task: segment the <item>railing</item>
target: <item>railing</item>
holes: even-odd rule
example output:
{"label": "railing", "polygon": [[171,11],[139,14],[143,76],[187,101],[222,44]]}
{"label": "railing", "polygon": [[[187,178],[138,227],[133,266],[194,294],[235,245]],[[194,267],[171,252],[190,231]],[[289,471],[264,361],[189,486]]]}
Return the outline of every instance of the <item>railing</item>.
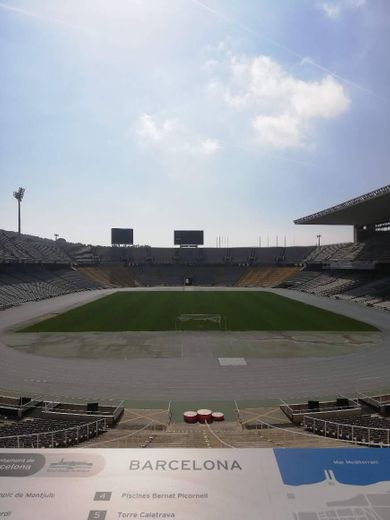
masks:
{"label": "railing", "polygon": [[[106,447],[115,447],[119,448],[128,447],[128,440],[138,435],[143,431],[148,430],[148,433],[156,427],[156,422],[152,421],[136,430],[129,433],[126,433],[117,437],[103,441],[98,441],[89,446],[94,448],[103,446]],[[146,448],[153,441],[154,437],[149,435],[138,447],[142,448]],[[130,445],[131,448],[135,446]]]}
{"label": "railing", "polygon": [[[254,422],[254,430],[262,433],[258,443],[263,444],[264,440],[268,443],[273,441],[277,442],[279,447],[283,442],[287,445],[290,443],[308,446],[312,446],[314,442],[317,446],[320,440],[319,436],[307,432],[296,427],[292,428],[287,428],[272,424],[259,418],[252,419]],[[210,425],[207,425],[211,434],[219,441],[222,447],[238,448],[239,447],[225,441],[211,429]],[[275,439],[273,435],[274,432],[278,432],[284,438],[279,437]],[[333,441],[337,442],[337,439],[331,437],[326,440],[329,441]],[[245,429],[245,425],[241,423],[242,429]],[[339,442],[343,441],[341,438]]]}
{"label": "railing", "polygon": [[305,429],[323,437],[349,443],[357,444],[367,446],[386,447],[390,447],[390,429],[373,427],[355,424],[345,424],[312,417],[305,416],[303,422],[303,426]]}
{"label": "railing", "polygon": [[341,394],[337,394],[336,398],[343,398],[349,401],[347,405],[342,406],[337,404],[337,401],[331,401],[319,402],[319,407],[315,409],[310,408],[304,404],[297,403],[289,404],[280,398],[280,407],[285,414],[290,417],[291,416],[300,414],[303,415],[314,413],[318,414],[321,413],[327,413],[332,412],[336,413],[340,411],[360,410],[361,408],[357,398],[349,397]]}
{"label": "railing", "polygon": [[65,447],[85,441],[102,433],[107,430],[107,420],[104,418],[90,423],[86,423],[64,429],[59,430],[0,437],[0,447],[13,448],[48,448]]}
{"label": "railing", "polygon": [[357,392],[357,398],[361,400],[365,400],[378,406],[378,408],[383,405],[390,404],[390,394],[385,394],[373,396],[369,396],[360,392]]}

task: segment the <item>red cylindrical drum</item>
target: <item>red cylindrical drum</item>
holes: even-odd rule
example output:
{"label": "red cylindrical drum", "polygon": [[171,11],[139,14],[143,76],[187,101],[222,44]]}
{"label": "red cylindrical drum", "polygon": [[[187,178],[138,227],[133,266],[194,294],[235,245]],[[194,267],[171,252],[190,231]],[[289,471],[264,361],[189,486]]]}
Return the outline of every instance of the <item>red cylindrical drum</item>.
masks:
{"label": "red cylindrical drum", "polygon": [[224,421],[224,414],[221,412],[213,412],[212,415],[212,419],[215,421]]}
{"label": "red cylindrical drum", "polygon": [[212,411],[207,409],[201,409],[197,411],[198,419],[199,422],[202,423],[207,423],[205,422],[211,423],[212,421]]}
{"label": "red cylindrical drum", "polygon": [[184,421],[187,423],[196,423],[198,419],[198,417],[197,412],[193,411],[185,411],[183,415]]}

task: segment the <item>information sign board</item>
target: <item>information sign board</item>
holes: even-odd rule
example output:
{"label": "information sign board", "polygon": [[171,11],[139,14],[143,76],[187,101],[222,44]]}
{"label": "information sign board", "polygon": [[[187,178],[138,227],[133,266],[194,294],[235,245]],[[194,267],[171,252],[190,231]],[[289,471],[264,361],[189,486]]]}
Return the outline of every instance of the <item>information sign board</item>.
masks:
{"label": "information sign board", "polygon": [[18,520],[52,519],[61,520],[123,520],[127,519],[228,520],[285,520],[356,519],[363,520],[390,520],[390,449],[344,449],[116,449],[94,449],[0,450],[0,517]]}

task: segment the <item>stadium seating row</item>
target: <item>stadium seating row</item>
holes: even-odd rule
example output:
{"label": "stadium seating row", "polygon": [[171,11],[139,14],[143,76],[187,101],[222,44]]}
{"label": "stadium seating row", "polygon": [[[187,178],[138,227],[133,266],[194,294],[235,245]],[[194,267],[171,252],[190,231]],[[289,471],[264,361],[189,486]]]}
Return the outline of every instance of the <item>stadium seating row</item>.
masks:
{"label": "stadium seating row", "polygon": [[6,272],[0,272],[0,310],[30,301],[35,301],[80,291],[101,288],[102,286],[83,276],[71,269],[67,269],[45,270],[41,268],[32,270],[26,272],[14,270],[10,270]]}
{"label": "stadium seating row", "polygon": [[107,428],[105,419],[83,421],[34,418],[27,418],[21,421],[13,422],[6,420],[0,424],[0,448],[64,448],[84,442],[106,431]]}
{"label": "stadium seating row", "polygon": [[[0,309],[30,301],[38,300],[78,291],[106,287],[161,286],[180,286],[186,283],[195,285],[222,286],[286,287],[316,295],[344,299],[390,311],[390,277],[385,270],[376,269],[376,265],[386,266],[390,259],[390,240],[386,233],[381,240],[377,238],[354,244],[335,244],[318,247],[212,248],[153,248],[149,246],[136,246],[127,248],[94,246],[69,243],[62,239],[52,240],[0,230]],[[70,268],[71,264],[77,266],[77,270]]]}
{"label": "stadium seating row", "polygon": [[306,416],[304,420],[304,428],[308,431],[320,435],[364,444],[366,445],[375,446],[383,444],[390,446],[390,420],[381,417],[363,416],[345,417],[330,417],[325,420]]}
{"label": "stadium seating row", "polygon": [[310,264],[314,263],[335,262],[390,262],[390,238],[388,233],[383,233],[383,236],[379,238],[377,237],[368,239],[363,242],[351,243],[343,243],[320,246],[312,250],[305,259],[305,263]]}
{"label": "stadium seating row", "polygon": [[13,263],[38,263],[61,264],[70,264],[71,258],[61,249],[57,245],[55,241],[50,240],[28,235],[20,235],[16,232],[0,230],[0,262]]}

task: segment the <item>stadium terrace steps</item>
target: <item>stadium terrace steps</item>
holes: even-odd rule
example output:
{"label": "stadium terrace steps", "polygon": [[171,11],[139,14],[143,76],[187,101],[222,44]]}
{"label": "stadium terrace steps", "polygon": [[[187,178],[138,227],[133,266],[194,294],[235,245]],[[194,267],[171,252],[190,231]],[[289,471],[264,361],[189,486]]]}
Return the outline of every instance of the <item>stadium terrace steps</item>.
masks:
{"label": "stadium terrace steps", "polygon": [[71,258],[59,248],[55,242],[51,240],[29,235],[20,235],[16,232],[0,230],[0,262],[9,263],[13,262],[18,263],[39,263],[62,264],[70,264]]}
{"label": "stadium terrace steps", "polygon": [[133,266],[136,279],[139,285],[150,286],[183,286],[187,279],[189,284],[197,286],[233,286],[247,268],[243,266],[231,265],[211,265],[153,264],[145,264],[141,265]]}
{"label": "stadium terrace steps", "polygon": [[15,270],[0,273],[0,309],[4,309],[31,301],[36,301],[75,292],[102,288],[102,286],[95,283],[71,269],[65,269],[47,270],[35,268],[27,272]]}
{"label": "stadium terrace steps", "polygon": [[291,267],[257,266],[249,268],[237,282],[235,286],[244,287],[274,287],[280,284],[285,280],[293,276],[300,271],[300,267]]}
{"label": "stadium terrace steps", "polygon": [[381,262],[385,263],[390,261],[390,238],[384,234],[382,238],[375,237],[361,242],[353,243],[345,243],[317,246],[311,253],[306,256],[305,264],[320,264],[324,262]]}
{"label": "stadium terrace steps", "polygon": [[335,270],[307,271],[300,271],[290,278],[286,279],[282,285],[284,287],[319,296],[324,296],[347,300],[366,305],[373,306],[379,309],[386,310],[390,310],[390,276],[385,276],[374,271],[342,270]]}
{"label": "stadium terrace steps", "polygon": [[125,287],[133,287],[141,285],[136,278],[134,271],[131,267],[127,267],[120,265],[111,264],[102,266],[80,267],[77,268],[78,272],[84,276],[92,280],[96,283],[106,288]]}
{"label": "stadium terrace steps", "polygon": [[[332,447],[346,445],[342,441],[338,442],[333,439],[328,439],[305,431],[302,427],[274,428],[271,423],[268,427],[259,425],[259,429],[244,429],[236,422],[226,422],[218,424],[214,423],[209,428],[207,425],[178,423],[169,426],[167,430],[153,430],[153,428],[130,432],[126,436],[121,428],[121,423],[106,432],[102,441],[98,438],[83,443],[83,447],[130,448],[224,448],[228,446],[239,448],[300,447]],[[269,417],[268,421],[273,421]]]}
{"label": "stadium terrace steps", "polygon": [[310,253],[305,260],[306,264],[315,263],[320,263],[325,261],[329,261],[334,258],[335,255],[345,248],[350,246],[350,243],[338,243],[340,244],[335,244],[319,246]]}
{"label": "stadium terrace steps", "polygon": [[[0,229],[0,309],[32,301],[89,289],[143,286],[181,286],[186,285],[257,287],[286,287],[321,296],[341,298],[386,310],[390,307],[389,271],[390,265],[390,232],[384,232],[360,242],[323,245],[319,247],[307,246],[278,247],[192,248],[137,246],[122,248],[69,243],[60,237],[57,241]],[[288,268],[293,265],[306,266],[313,270],[300,271],[298,267]],[[69,268],[72,264],[78,266],[78,271]]]}

